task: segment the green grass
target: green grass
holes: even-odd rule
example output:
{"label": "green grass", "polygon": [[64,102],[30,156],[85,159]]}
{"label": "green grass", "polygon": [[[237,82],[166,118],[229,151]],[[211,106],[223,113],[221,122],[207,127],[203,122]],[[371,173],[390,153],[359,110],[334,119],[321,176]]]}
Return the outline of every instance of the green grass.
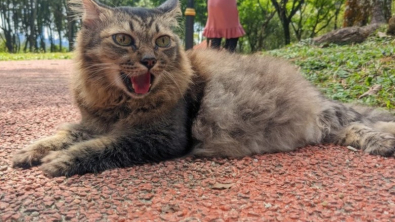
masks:
{"label": "green grass", "polygon": [[71,59],[72,57],[72,53],[17,53],[13,54],[5,53],[0,53],[0,61],[4,61],[21,60],[39,60],[58,59]]}
{"label": "green grass", "polygon": [[[302,68],[301,70],[308,80],[320,88],[327,97],[344,102],[355,102],[373,106],[385,107],[388,109],[395,109],[395,103],[395,38],[387,37],[381,38],[373,37],[361,44],[338,46],[340,45],[330,45],[324,48],[301,42],[281,49],[265,52],[274,56],[286,58]],[[379,84],[383,87],[377,94],[358,99],[358,97],[368,90],[375,84]]]}

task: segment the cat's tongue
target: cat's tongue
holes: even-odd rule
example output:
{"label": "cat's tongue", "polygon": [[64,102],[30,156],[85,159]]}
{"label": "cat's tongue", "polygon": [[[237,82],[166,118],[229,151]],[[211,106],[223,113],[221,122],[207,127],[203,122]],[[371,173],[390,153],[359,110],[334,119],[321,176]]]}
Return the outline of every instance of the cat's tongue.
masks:
{"label": "cat's tongue", "polygon": [[151,80],[151,76],[150,72],[148,72],[145,74],[133,77],[131,79],[133,86],[134,91],[138,94],[145,94],[149,92]]}

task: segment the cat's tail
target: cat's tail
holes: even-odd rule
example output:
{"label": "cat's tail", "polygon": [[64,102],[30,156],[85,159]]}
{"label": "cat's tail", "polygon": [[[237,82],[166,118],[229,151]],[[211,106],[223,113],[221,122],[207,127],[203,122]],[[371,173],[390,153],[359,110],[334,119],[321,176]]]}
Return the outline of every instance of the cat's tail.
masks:
{"label": "cat's tail", "polygon": [[336,143],[345,146],[351,146],[355,148],[361,149],[369,154],[385,156],[395,156],[395,116],[390,113],[376,109],[355,105],[346,105],[338,103],[334,103],[328,108],[324,109],[318,118],[318,122],[323,132],[324,138],[324,142]]}

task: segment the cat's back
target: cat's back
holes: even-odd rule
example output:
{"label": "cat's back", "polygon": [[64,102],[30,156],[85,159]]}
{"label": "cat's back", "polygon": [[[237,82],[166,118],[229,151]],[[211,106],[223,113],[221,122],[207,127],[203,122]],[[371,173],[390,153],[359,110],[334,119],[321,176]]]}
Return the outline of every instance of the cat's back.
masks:
{"label": "cat's back", "polygon": [[[216,152],[221,155],[236,156],[242,156],[247,153],[252,154],[257,153],[292,150],[295,146],[305,145],[305,141],[299,138],[319,138],[315,135],[318,129],[314,125],[317,115],[330,104],[326,102],[320,94],[299,72],[297,67],[281,59],[257,55],[241,55],[211,50],[192,50],[188,55],[195,73],[202,76],[206,79],[206,83],[200,109],[193,128],[194,137],[203,142],[202,149],[196,149],[196,153],[200,155],[210,155]],[[236,149],[231,149],[227,147],[239,147]],[[279,139],[285,136],[287,140]]]}
{"label": "cat's back", "polygon": [[192,67],[196,73],[205,77],[208,79],[215,79],[220,78],[222,82],[227,79],[232,82],[246,81],[250,84],[254,85],[254,82],[261,86],[264,81],[264,85],[269,85],[273,86],[273,83],[278,83],[287,85],[287,82],[292,82],[296,81],[301,84],[311,85],[299,74],[297,67],[282,59],[269,56],[256,55],[244,55],[232,53],[228,53],[227,51],[209,50],[205,49],[206,50],[198,50],[188,51],[187,54],[191,62]]}
{"label": "cat's back", "polygon": [[266,95],[274,93],[279,97],[287,95],[290,100],[293,97],[305,97],[303,98],[316,97],[319,95],[318,91],[302,76],[298,70],[299,68],[285,60],[269,56],[255,55],[248,55],[232,54],[225,51],[211,50],[194,50],[188,52],[188,56],[191,62],[192,67],[197,74],[203,77],[207,80],[207,87],[217,90],[221,89],[236,96],[256,95],[262,97],[264,93]]}

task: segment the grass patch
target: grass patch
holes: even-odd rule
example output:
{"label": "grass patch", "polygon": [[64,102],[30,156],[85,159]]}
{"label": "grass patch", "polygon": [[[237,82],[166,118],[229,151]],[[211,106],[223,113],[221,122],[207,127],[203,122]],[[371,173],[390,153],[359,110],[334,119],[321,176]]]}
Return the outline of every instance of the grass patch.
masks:
{"label": "grass patch", "polygon": [[23,60],[42,60],[61,59],[71,59],[72,57],[72,53],[17,53],[13,54],[7,53],[0,53],[0,61],[4,61]]}
{"label": "grass patch", "polygon": [[[395,108],[395,84],[395,39],[390,37],[379,38],[377,37],[372,37],[361,44],[338,46],[340,45],[330,45],[324,48],[313,46],[305,42],[298,43],[281,49],[266,52],[264,53],[279,57],[283,57],[301,67],[301,71],[306,77],[310,81],[318,87],[329,98],[343,102],[356,102],[371,106],[376,106],[385,107],[390,110]],[[377,84],[381,85],[382,89],[375,95],[359,98],[364,93]]]}

